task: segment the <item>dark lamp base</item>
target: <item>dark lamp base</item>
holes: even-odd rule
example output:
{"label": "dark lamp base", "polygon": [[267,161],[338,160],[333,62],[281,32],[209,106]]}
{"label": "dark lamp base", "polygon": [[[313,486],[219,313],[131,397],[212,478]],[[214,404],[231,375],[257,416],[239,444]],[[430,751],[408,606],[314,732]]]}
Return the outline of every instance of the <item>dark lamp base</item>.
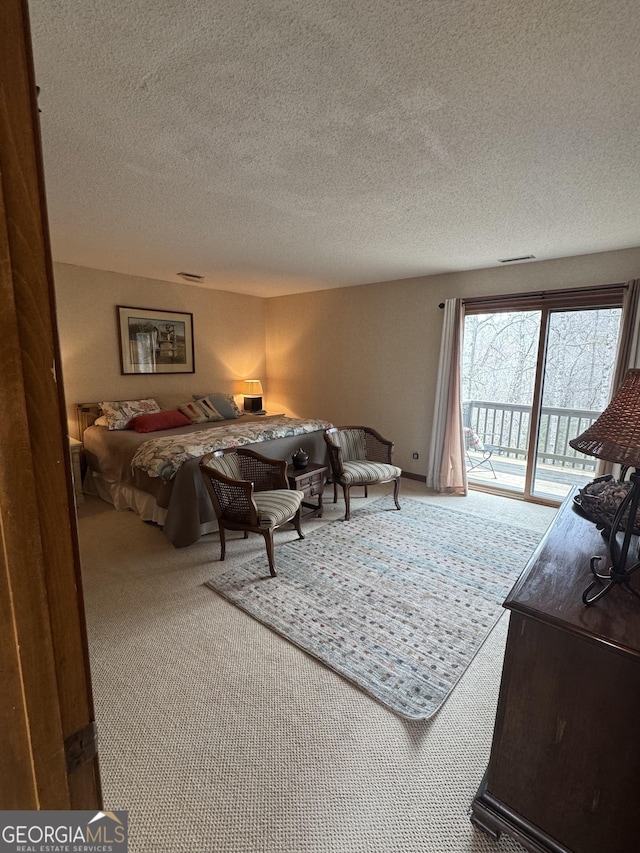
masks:
{"label": "dark lamp base", "polygon": [[[633,533],[633,524],[640,502],[640,475],[635,470],[630,477],[632,486],[620,504],[612,524],[608,539],[610,567],[603,573],[596,571],[602,558],[596,555],[590,559],[590,569],[594,579],[583,592],[582,600],[585,605],[591,605],[606,595],[614,586],[622,585],[635,596],[640,597],[640,593],[630,585],[629,579],[640,567],[640,560],[628,565],[629,550]],[[622,530],[625,512],[628,520],[624,530]],[[618,533],[622,533],[622,543],[618,537]]]}
{"label": "dark lamp base", "polygon": [[264,412],[262,402],[262,397],[244,397],[244,411],[250,413],[255,414],[259,414]]}

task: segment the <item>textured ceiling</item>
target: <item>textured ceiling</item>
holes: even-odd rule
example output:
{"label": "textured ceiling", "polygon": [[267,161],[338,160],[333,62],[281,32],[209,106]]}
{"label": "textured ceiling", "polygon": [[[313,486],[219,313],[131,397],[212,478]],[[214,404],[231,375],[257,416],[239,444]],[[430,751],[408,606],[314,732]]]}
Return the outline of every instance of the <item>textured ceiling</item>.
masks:
{"label": "textured ceiling", "polygon": [[54,260],[171,281],[180,270],[205,275],[205,286],[259,295],[272,295],[494,266],[499,259],[532,254],[539,260],[640,245],[640,5],[633,0],[207,0],[32,0],[30,10],[43,139],[47,191]]}

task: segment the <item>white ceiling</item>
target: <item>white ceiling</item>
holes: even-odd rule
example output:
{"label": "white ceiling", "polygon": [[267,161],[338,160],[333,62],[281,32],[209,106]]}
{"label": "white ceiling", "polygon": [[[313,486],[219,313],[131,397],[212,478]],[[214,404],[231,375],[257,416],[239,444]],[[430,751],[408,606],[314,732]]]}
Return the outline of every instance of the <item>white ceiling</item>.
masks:
{"label": "white ceiling", "polygon": [[180,270],[204,275],[207,287],[266,296],[499,265],[499,259],[532,254],[539,260],[640,245],[640,4],[633,0],[197,0],[32,0],[30,10],[43,139],[47,191],[54,260],[175,282]]}

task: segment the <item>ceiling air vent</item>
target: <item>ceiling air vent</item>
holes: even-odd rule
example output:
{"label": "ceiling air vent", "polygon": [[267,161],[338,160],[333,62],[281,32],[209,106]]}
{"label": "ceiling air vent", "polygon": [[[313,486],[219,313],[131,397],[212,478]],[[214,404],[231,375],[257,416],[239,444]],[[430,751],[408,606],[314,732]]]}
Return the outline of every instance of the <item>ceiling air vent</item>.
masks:
{"label": "ceiling air vent", "polygon": [[204,282],[204,276],[197,274],[186,272],[178,272],[176,275],[182,278],[187,281],[196,282]]}
{"label": "ceiling air vent", "polygon": [[510,263],[528,260],[536,258],[534,255],[527,255],[525,256],[521,256],[504,259],[499,259],[499,263]]}

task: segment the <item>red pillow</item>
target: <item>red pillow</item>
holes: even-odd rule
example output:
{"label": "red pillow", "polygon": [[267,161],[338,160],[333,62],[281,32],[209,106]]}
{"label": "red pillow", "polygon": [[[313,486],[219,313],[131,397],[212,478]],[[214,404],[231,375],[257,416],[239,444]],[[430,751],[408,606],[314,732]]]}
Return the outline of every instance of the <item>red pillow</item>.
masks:
{"label": "red pillow", "polygon": [[127,429],[131,429],[140,433],[144,433],[168,429],[181,426],[190,425],[191,421],[182,413],[176,409],[138,415],[132,419],[127,425]]}

